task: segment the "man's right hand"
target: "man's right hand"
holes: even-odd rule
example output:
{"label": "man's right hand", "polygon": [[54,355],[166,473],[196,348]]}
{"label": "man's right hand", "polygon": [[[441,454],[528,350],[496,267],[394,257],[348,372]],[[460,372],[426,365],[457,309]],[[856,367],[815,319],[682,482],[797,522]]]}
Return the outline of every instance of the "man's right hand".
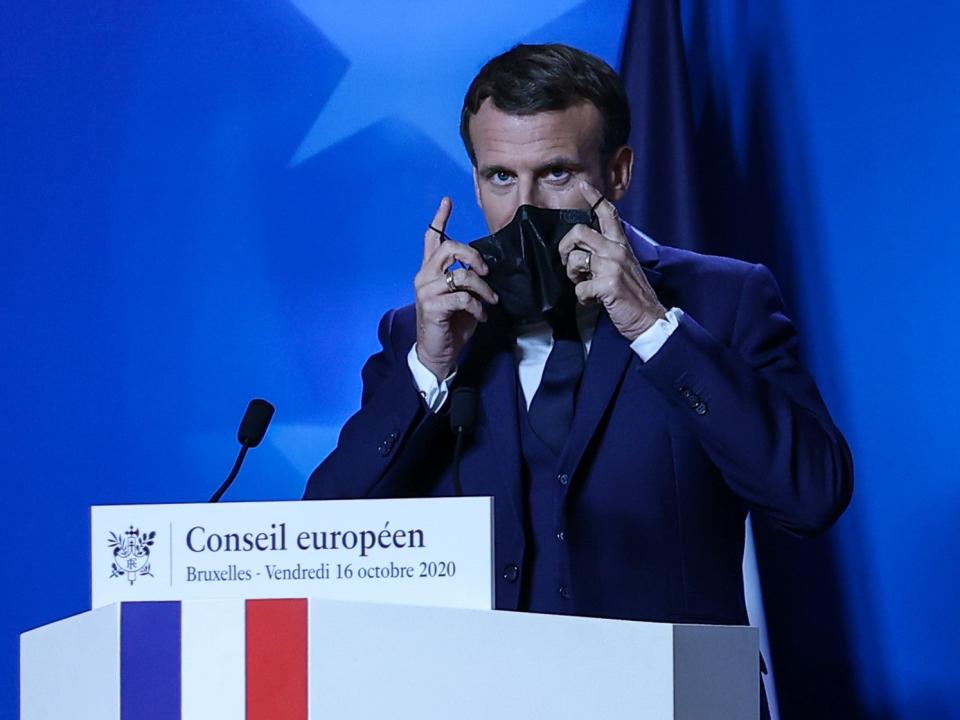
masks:
{"label": "man's right hand", "polygon": [[[422,265],[415,278],[417,326],[417,357],[442,383],[453,371],[460,351],[475,331],[478,323],[486,320],[486,314],[480,300],[494,305],[499,298],[481,277],[488,273],[488,267],[478,252],[468,245],[442,238],[452,210],[452,201],[445,196],[424,236],[424,252]],[[447,280],[447,270],[458,261],[465,266],[451,271],[452,283]]]}

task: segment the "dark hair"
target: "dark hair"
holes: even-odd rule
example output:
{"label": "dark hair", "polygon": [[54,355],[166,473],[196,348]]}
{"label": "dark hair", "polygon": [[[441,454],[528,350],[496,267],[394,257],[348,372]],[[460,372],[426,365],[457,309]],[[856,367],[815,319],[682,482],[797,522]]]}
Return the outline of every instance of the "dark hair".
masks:
{"label": "dark hair", "polygon": [[617,148],[627,143],[630,131],[630,111],[623,84],[613,69],[603,60],[578,49],[560,44],[530,45],[521,44],[487,62],[473,80],[465,96],[460,118],[460,134],[472,163],[476,166],[476,155],[469,133],[469,121],[488,97],[500,111],[517,115],[531,115],[539,112],[563,110],[585,101],[592,103],[600,111],[604,123],[601,156],[606,161]]}

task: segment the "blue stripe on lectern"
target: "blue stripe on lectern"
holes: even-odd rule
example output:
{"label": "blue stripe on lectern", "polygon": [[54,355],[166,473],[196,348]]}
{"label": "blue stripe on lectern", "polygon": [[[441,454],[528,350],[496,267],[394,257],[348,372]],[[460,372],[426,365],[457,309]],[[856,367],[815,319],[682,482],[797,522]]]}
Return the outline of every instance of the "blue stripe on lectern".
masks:
{"label": "blue stripe on lectern", "polygon": [[131,602],[121,604],[121,720],[181,720],[181,607],[179,602]]}

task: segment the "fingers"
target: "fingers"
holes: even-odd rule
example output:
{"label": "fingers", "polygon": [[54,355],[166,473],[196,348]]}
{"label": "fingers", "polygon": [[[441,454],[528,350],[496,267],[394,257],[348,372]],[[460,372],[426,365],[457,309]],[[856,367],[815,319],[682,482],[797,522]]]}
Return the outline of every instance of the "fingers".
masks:
{"label": "fingers", "polygon": [[576,225],[567,232],[558,245],[558,251],[564,265],[569,265],[569,255],[575,250],[580,250],[595,253],[599,253],[600,243],[603,237],[585,225]]}
{"label": "fingers", "polygon": [[448,197],[443,197],[433,219],[427,229],[424,236],[424,261],[433,254],[441,244],[443,239],[441,233],[445,232],[447,223],[452,212],[452,200]]}
{"label": "fingers", "polygon": [[577,283],[575,287],[575,291],[578,301],[585,305],[595,302],[599,302],[606,305],[624,294],[620,277],[607,275],[602,277],[597,277]]}
{"label": "fingers", "polygon": [[[453,286],[459,291],[466,291],[491,304],[497,303],[499,298],[489,285],[471,269],[463,268],[459,268],[449,271],[453,279]],[[432,283],[435,287],[431,289],[451,295],[445,274]]]}
{"label": "fingers", "polygon": [[434,318],[440,322],[446,322],[458,312],[465,312],[473,317],[478,322],[485,322],[487,318],[486,313],[480,301],[468,291],[460,291],[452,293],[448,292],[440,294],[430,294],[420,300],[424,318]]}
{"label": "fingers", "polygon": [[592,273],[588,278],[576,283],[575,290],[578,300],[583,304],[594,300],[602,302],[609,310],[612,303],[618,303],[625,307],[632,307],[640,308],[638,312],[659,317],[665,312],[655,293],[640,268],[628,269],[608,259],[593,257],[590,265]]}
{"label": "fingers", "polygon": [[488,268],[479,252],[468,245],[448,239],[424,259],[422,270],[431,278],[441,274],[458,261],[462,264],[468,266],[479,275],[487,275]]}
{"label": "fingers", "polygon": [[[472,270],[464,268],[459,268],[450,272],[455,290],[452,291],[445,274],[441,274],[417,286],[417,304],[432,316],[445,317],[456,311],[465,310],[479,320],[486,320],[485,315],[482,311],[481,299],[490,304],[496,304],[499,298],[489,285]],[[475,299],[475,303],[464,304],[467,297]],[[451,297],[457,297],[452,301],[447,299]]]}
{"label": "fingers", "polygon": [[581,181],[578,186],[581,194],[594,210],[599,220],[600,232],[605,236],[614,241],[625,241],[617,209],[610,201],[604,198],[601,192],[585,181]]}
{"label": "fingers", "polygon": [[580,304],[587,305],[601,300],[601,293],[598,281],[590,279],[577,283],[575,287],[575,293]]}
{"label": "fingers", "polygon": [[463,291],[445,294],[439,298],[440,303],[444,305],[446,310],[451,314],[458,311],[463,311],[469,313],[472,317],[479,322],[485,322],[487,318],[485,310],[479,300],[468,292]]}
{"label": "fingers", "polygon": [[428,280],[457,262],[467,265],[483,276],[489,271],[481,255],[474,249],[468,245],[454,241],[445,236],[446,226],[452,211],[452,200],[448,197],[444,197],[424,235],[424,254],[421,268]]}
{"label": "fingers", "polygon": [[569,279],[575,283],[592,278],[594,270],[593,264],[594,256],[591,251],[578,248],[574,248],[568,255],[565,267],[566,273]]}
{"label": "fingers", "polygon": [[[481,300],[494,305],[499,300],[498,296],[480,276],[488,273],[488,268],[481,255],[471,247],[444,237],[452,206],[451,200],[444,196],[424,236],[424,257],[422,265],[415,279],[418,319],[426,319],[440,327],[445,326],[463,312],[479,322],[486,321],[486,314]],[[449,271],[451,283],[447,281],[447,270],[458,261],[466,266]],[[449,344],[449,337],[440,344]]]}
{"label": "fingers", "polygon": [[[415,288],[419,288],[432,283],[445,281],[444,274],[454,263],[459,262],[468,267],[458,268],[450,272],[460,273],[457,278],[464,278],[464,284],[469,286],[472,281],[465,278],[474,278],[478,275],[487,275],[488,267],[479,253],[470,246],[449,239],[440,245],[424,262],[414,281]],[[484,283],[484,288],[490,288]]]}
{"label": "fingers", "polygon": [[561,240],[558,247],[562,262],[566,265],[571,252],[578,250],[588,251],[595,256],[607,258],[621,262],[625,262],[634,258],[628,243],[610,239],[585,225],[580,224],[573,227]]}

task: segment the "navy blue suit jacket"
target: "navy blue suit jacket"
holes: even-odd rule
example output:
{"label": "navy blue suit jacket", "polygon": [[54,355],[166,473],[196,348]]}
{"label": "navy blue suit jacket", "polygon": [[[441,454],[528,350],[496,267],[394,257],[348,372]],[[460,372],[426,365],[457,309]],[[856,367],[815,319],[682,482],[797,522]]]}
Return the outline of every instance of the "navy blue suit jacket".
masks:
{"label": "navy blue suit jacket", "polygon": [[[852,490],[852,459],[812,380],[798,362],[795,328],[785,315],[777,285],[765,267],[654,245],[627,226],[628,237],[662,303],[686,311],[678,329],[650,361],[644,364],[601,311],[579,392],[574,424],[557,472],[565,490],[557,525],[565,528],[564,574],[570,585],[572,611],[581,615],[671,622],[746,623],[741,562],[747,511],[759,512],[796,534],[809,534],[830,526],[848,504]],[[378,329],[382,348],[363,368],[362,408],[345,424],[336,449],[312,474],[305,493],[307,499],[453,495],[450,467],[452,440],[445,415],[427,412],[411,378],[406,357],[417,336],[413,306],[387,312]],[[528,554],[517,411],[518,384],[513,338],[489,323],[481,325],[462,354],[456,383],[477,387],[480,397],[477,427],[462,456],[461,478],[464,494],[495,496],[496,607],[517,609],[522,583],[510,566],[523,567]]]}

